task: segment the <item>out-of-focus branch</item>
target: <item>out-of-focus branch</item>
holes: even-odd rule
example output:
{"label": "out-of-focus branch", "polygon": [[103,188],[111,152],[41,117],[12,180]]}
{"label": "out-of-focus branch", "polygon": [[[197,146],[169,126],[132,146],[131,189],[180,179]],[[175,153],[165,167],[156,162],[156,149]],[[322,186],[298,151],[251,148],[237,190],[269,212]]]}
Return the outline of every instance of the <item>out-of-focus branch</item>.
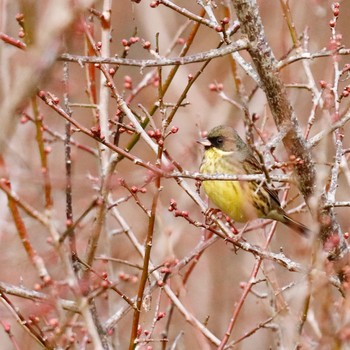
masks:
{"label": "out-of-focus branch", "polygon": [[[303,137],[296,115],[288,99],[285,86],[279,76],[278,71],[278,64],[266,39],[262,22],[259,13],[257,4],[255,0],[232,0],[243,34],[248,38],[249,42],[248,51],[252,59],[262,81],[262,88],[265,93],[276,125],[278,129],[284,136],[282,140],[288,153],[303,160],[303,162],[295,166],[295,170],[298,186],[305,199],[308,200],[315,195],[316,173],[309,146]],[[324,244],[331,235],[337,234],[339,238],[339,244],[332,248],[329,253],[331,258],[341,258],[348,249],[332,209],[328,208],[317,214],[318,216],[322,215],[320,237]],[[322,209],[326,203],[326,196],[323,193],[319,202]]]}
{"label": "out-of-focus branch", "polygon": [[[49,274],[44,261],[40,255],[35,250],[29,237],[28,231],[23,219],[19,211],[18,205],[11,195],[8,195],[8,205],[12,215],[19,237],[28,256],[30,260],[37,270],[39,275],[42,280],[47,282],[51,280],[51,278]],[[10,182],[8,182],[8,187],[11,192]]]}
{"label": "out-of-focus branch", "polygon": [[[16,119],[14,117],[23,107],[27,102],[27,98],[35,94],[36,87],[41,81],[47,77],[47,74],[55,62],[61,46],[61,37],[72,25],[77,15],[82,11],[93,3],[93,0],[87,0],[77,1],[73,8],[69,0],[59,1],[53,1],[47,3],[46,14],[43,18],[41,25],[46,30],[40,30],[37,39],[28,48],[25,52],[26,65],[16,65],[16,74],[21,79],[15,79],[11,91],[7,92],[7,98],[3,100],[0,106],[2,113],[2,126],[0,132],[0,151],[7,146],[16,127]],[[2,34],[0,39],[8,38]],[[24,45],[17,44],[18,47],[24,48]]]}
{"label": "out-of-focus branch", "polygon": [[55,305],[61,305],[63,309],[73,312],[78,313],[79,309],[78,305],[73,301],[68,300],[64,299],[58,299],[59,303],[50,296],[44,293],[32,290],[26,288],[21,286],[21,287],[10,284],[0,281],[0,292],[6,294],[12,295],[18,297],[31,300],[37,302],[41,302],[50,304]]}
{"label": "out-of-focus branch", "polygon": [[6,306],[6,307],[12,314],[18,323],[32,338],[38,342],[42,348],[49,350],[53,350],[53,348],[47,339],[47,338],[43,337],[41,333],[31,324],[28,321],[27,323],[25,318],[19,310],[12,302],[4,293],[0,292],[0,302]]}

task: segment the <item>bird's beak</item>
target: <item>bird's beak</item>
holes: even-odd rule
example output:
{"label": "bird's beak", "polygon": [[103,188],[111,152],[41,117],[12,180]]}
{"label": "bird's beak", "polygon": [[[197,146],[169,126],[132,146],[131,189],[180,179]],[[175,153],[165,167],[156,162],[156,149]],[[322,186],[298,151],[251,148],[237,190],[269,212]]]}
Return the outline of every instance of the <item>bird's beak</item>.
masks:
{"label": "bird's beak", "polygon": [[198,139],[196,142],[200,144],[205,147],[210,147],[211,145],[210,141],[206,138],[200,138],[202,139]]}

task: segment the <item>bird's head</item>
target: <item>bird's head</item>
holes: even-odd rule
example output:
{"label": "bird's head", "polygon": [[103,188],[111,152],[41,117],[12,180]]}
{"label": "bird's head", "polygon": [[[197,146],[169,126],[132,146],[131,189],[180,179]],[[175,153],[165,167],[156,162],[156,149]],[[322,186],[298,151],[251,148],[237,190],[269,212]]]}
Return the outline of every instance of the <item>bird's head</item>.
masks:
{"label": "bird's head", "polygon": [[208,133],[207,137],[201,139],[197,141],[199,143],[204,146],[206,150],[213,147],[222,151],[227,152],[245,151],[247,147],[243,140],[241,139],[236,130],[228,126],[221,125],[214,128]]}

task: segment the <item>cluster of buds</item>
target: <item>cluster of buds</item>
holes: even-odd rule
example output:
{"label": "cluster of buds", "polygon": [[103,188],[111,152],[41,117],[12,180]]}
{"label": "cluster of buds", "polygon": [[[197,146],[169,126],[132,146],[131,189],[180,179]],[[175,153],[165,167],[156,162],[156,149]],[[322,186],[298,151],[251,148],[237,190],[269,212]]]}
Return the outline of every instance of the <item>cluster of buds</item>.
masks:
{"label": "cluster of buds", "polygon": [[344,88],[341,94],[339,99],[341,99],[349,96],[350,92],[350,85],[349,85],[345,87]]}
{"label": "cluster of buds", "polygon": [[129,75],[125,75],[124,78],[124,88],[128,90],[131,90],[132,88],[132,79]]}
{"label": "cluster of buds", "polygon": [[39,317],[32,314],[30,316],[29,314],[28,320],[27,322],[32,325],[35,325],[40,323],[40,319]]}
{"label": "cluster of buds", "polygon": [[132,275],[122,272],[120,272],[118,276],[121,281],[135,283],[138,281],[138,277],[134,275]]}
{"label": "cluster of buds", "polygon": [[222,83],[213,83],[209,84],[209,90],[215,92],[220,92],[222,91],[224,87]]}
{"label": "cluster of buds", "polygon": [[93,136],[94,137],[100,140],[104,140],[104,136],[101,133],[101,129],[99,123],[97,123],[97,124],[91,127],[90,130]]}
{"label": "cluster of buds", "polygon": [[175,211],[173,210],[177,210],[177,203],[175,199],[171,199],[170,201],[170,205],[168,209],[170,212]]}
{"label": "cluster of buds", "polygon": [[323,80],[322,80],[319,82],[321,89],[326,89],[326,88],[330,89],[331,87],[331,85],[325,81]]}
{"label": "cluster of buds", "polygon": [[335,2],[332,6],[333,14],[334,17],[329,21],[329,26],[331,27],[332,31],[332,37],[328,46],[328,49],[331,50],[335,51],[341,48],[342,43],[342,35],[340,34],[336,34],[334,29],[336,26],[339,14],[339,10],[340,6],[339,2]]}
{"label": "cluster of buds", "polygon": [[339,16],[339,12],[340,4],[339,2],[334,2],[332,6],[333,13],[334,17],[338,17]]}
{"label": "cluster of buds", "polygon": [[127,51],[130,49],[130,46],[140,41],[140,38],[136,36],[133,36],[128,39],[123,38],[121,42],[124,47],[124,50]]}
{"label": "cluster of buds", "polygon": [[147,189],[144,187],[138,187],[134,185],[132,186],[131,186],[130,190],[131,192],[136,194],[137,193],[141,193],[143,194],[147,192]]}
{"label": "cluster of buds", "polygon": [[47,275],[43,277],[41,282],[39,283],[35,283],[33,287],[33,289],[37,291],[41,290],[46,287],[50,285],[52,285],[53,281],[51,277]]}
{"label": "cluster of buds", "polygon": [[225,28],[225,26],[229,23],[229,19],[228,17],[224,17],[221,21],[220,19],[220,25],[215,26],[215,30],[218,32],[223,32]]}
{"label": "cluster of buds", "polygon": [[130,123],[126,125],[127,124],[123,124],[123,126],[120,126],[118,130],[118,131],[120,134],[125,133],[130,134],[128,135],[133,135],[136,131],[133,123],[130,122]]}
{"label": "cluster of buds", "polygon": [[189,215],[190,214],[186,211],[182,211],[177,209],[177,202],[173,199],[171,199],[170,202],[170,206],[168,207],[168,211],[173,212],[175,217],[182,217],[187,218]]}
{"label": "cluster of buds", "polygon": [[339,10],[340,6],[339,2],[335,2],[335,4],[334,2],[332,6],[333,14],[334,18],[331,20],[330,20],[329,24],[331,28],[334,28],[339,15]]}
{"label": "cluster of buds", "polygon": [[105,270],[101,275],[102,281],[101,281],[99,286],[103,289],[108,289],[111,284],[111,283],[108,279],[108,274]]}
{"label": "cluster of buds", "polygon": [[[179,261],[178,259],[172,259],[164,262],[163,266],[160,270],[160,272],[164,274],[168,274],[171,273],[173,267],[177,265]],[[171,201],[171,202],[173,201],[174,202],[173,198]]]}
{"label": "cluster of buds", "polygon": [[161,131],[160,129],[156,129],[154,130],[150,130],[147,132],[148,136],[156,140],[159,145],[163,145],[164,143]]}
{"label": "cluster of buds", "polygon": [[21,38],[23,38],[25,36],[24,27],[24,14],[22,13],[18,13],[16,16],[16,20],[21,28],[18,33],[18,37]]}
{"label": "cluster of buds", "polygon": [[158,0],[153,0],[155,1],[151,1],[150,6],[152,8],[156,8],[160,3],[160,1]]}

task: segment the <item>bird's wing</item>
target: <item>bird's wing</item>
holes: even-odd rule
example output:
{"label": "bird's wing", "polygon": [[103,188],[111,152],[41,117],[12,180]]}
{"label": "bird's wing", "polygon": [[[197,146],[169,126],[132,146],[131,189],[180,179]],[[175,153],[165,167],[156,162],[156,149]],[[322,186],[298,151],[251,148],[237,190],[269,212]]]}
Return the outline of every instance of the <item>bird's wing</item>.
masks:
{"label": "bird's wing", "polygon": [[[264,172],[260,163],[251,152],[248,157],[245,159],[246,165],[246,173],[253,174],[263,174]],[[273,201],[272,206],[273,207],[280,207],[280,202],[277,191],[270,187],[265,183],[261,186],[270,196],[271,200]],[[244,167],[244,162],[243,165]],[[249,163],[249,168],[248,166]]]}

